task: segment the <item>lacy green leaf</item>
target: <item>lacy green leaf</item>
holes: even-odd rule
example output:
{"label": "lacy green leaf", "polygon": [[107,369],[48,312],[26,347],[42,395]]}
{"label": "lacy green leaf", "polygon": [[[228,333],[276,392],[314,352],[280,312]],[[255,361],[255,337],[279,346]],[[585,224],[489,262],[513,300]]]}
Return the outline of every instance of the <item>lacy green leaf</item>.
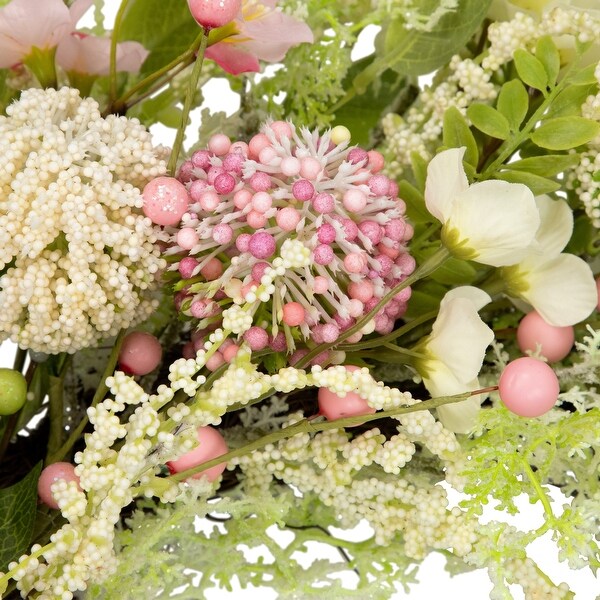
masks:
{"label": "lacy green leaf", "polygon": [[5,570],[8,564],[26,551],[30,543],[36,516],[37,492],[37,484],[42,465],[41,461],[19,482],[8,488],[0,490],[0,569]]}

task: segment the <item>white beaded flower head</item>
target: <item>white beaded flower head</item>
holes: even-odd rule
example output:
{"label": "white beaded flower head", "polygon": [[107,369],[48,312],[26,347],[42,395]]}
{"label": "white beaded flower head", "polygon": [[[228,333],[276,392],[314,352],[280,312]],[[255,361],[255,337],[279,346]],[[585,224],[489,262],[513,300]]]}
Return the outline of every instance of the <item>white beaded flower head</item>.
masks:
{"label": "white beaded flower head", "polygon": [[27,89],[0,120],[0,258],[0,341],[9,338],[24,348],[47,353],[72,352],[90,346],[147,317],[153,309],[151,294],[156,273],[163,267],[152,222],[141,213],[142,199],[139,188],[165,171],[165,164],[158,150],[153,148],[149,134],[138,121],[114,116],[102,118],[96,101],[90,98],[81,99],[77,90],[65,88],[58,90]]}

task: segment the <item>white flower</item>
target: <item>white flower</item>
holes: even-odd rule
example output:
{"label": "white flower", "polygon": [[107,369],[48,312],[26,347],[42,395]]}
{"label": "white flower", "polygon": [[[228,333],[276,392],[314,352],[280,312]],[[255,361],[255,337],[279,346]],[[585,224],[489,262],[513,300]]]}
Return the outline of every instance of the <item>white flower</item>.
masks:
{"label": "white flower", "polygon": [[143,202],[140,190],[150,179],[164,173],[165,163],[152,147],[150,135],[138,121],[115,116],[101,117],[98,103],[91,98],[81,99],[77,91],[66,87],[59,90],[34,89],[23,92],[20,100],[7,107],[7,117],[0,118],[0,245],[0,341],[9,337],[22,347],[47,353],[70,352],[90,346],[147,317],[155,307],[153,292],[156,273],[165,266],[156,243],[158,232],[140,210]]}
{"label": "white flower", "polygon": [[442,152],[433,158],[428,167],[425,191],[425,201],[429,212],[443,223],[442,241],[454,255],[467,260],[472,260],[497,267],[514,264],[525,256],[538,228],[540,221],[533,194],[525,185],[489,180],[469,185],[462,163],[465,148],[454,148]]}
{"label": "white flower", "polygon": [[[419,343],[418,350],[427,357],[416,361],[415,367],[423,379],[424,384],[433,397],[458,394],[479,388],[477,377],[482,365],[486,349],[494,338],[493,331],[479,318],[478,311],[491,300],[488,294],[476,287],[466,286],[450,290],[441,301],[438,317],[433,325],[431,334]],[[439,418],[446,428],[458,433],[466,433],[472,428],[482,399],[476,395],[462,402],[441,406],[437,409]]]}
{"label": "white flower", "polygon": [[597,292],[594,278],[591,270],[584,260],[572,254],[561,253],[571,237],[573,228],[573,217],[572,212],[565,200],[553,200],[547,196],[541,196],[535,199],[541,216],[541,224],[527,257],[518,264],[501,269],[501,274],[506,284],[507,295],[524,301],[533,307],[549,324],[560,327],[572,325],[585,319],[595,308],[597,301]]}

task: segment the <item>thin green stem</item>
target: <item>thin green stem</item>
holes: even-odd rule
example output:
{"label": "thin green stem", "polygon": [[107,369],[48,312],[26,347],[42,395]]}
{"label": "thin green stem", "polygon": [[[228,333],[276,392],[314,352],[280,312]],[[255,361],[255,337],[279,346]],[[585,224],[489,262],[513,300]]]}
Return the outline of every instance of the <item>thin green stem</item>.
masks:
{"label": "thin green stem", "polygon": [[114,26],[111,38],[109,71],[109,94],[110,104],[112,105],[117,96],[117,50],[118,38],[123,19],[130,0],[122,0],[119,9],[115,18]]}
{"label": "thin green stem", "polygon": [[203,30],[201,36],[200,44],[198,50],[196,59],[189,83],[183,109],[181,124],[177,131],[176,137],[170,157],[167,169],[170,175],[174,176],[176,170],[177,162],[183,143],[186,128],[194,97],[196,92],[202,69],[205,51],[207,46],[208,38],[207,30]]}
{"label": "thin green stem", "polygon": [[433,272],[450,257],[450,253],[446,248],[442,246],[424,262],[409,276],[386,294],[371,311],[362,317],[355,325],[340,333],[339,337],[335,342],[321,344],[315,347],[298,362],[296,367],[301,368],[310,363],[313,358],[339,345],[340,343],[359,331],[383,308],[391,301],[396,294]]}
{"label": "thin green stem", "polygon": [[176,481],[181,481],[211,467],[241,456],[245,455],[265,446],[301,433],[316,433],[320,431],[350,427],[360,425],[371,421],[389,417],[394,417],[424,410],[430,410],[443,405],[464,401],[473,395],[481,394],[483,390],[477,390],[473,392],[467,392],[457,395],[440,397],[410,405],[366,415],[353,416],[334,420],[317,422],[309,419],[304,419],[293,425],[266,435],[256,440],[194,467],[176,474],[170,478]]}
{"label": "thin green stem", "polygon": [[[92,400],[91,406],[96,406],[100,401],[104,399],[108,389],[106,385],[106,379],[114,372],[125,333],[123,329],[118,335],[108,360],[100,382]],[[88,418],[86,414],[77,427],[71,433],[69,437],[62,446],[47,457],[46,463],[48,464],[60,461],[66,456],[73,446],[79,439],[88,422]]]}
{"label": "thin green stem", "polygon": [[17,371],[22,372],[25,362],[27,354],[27,350],[17,347],[14,360],[13,366],[13,370]]}
{"label": "thin green stem", "polygon": [[526,458],[524,456],[521,460],[525,473],[530,481],[535,490],[547,516],[550,519],[554,519],[554,515],[548,498],[535,474]]}

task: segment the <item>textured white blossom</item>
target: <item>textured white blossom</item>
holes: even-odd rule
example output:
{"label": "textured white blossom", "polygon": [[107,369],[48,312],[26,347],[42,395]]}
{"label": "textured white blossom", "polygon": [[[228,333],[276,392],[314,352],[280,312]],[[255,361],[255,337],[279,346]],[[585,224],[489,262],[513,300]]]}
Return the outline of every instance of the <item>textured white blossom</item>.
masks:
{"label": "textured white blossom", "polygon": [[63,88],[57,91],[33,89],[23,92],[20,99],[7,108],[7,117],[0,117],[0,264],[0,341],[9,338],[23,347],[48,353],[71,352],[90,346],[147,317],[155,306],[151,294],[157,272],[165,266],[156,243],[156,232],[151,223],[141,212],[142,198],[139,190],[146,182],[166,171],[164,162],[152,145],[149,134],[138,121],[112,115],[103,120],[96,100],[81,99],[77,90]]}

